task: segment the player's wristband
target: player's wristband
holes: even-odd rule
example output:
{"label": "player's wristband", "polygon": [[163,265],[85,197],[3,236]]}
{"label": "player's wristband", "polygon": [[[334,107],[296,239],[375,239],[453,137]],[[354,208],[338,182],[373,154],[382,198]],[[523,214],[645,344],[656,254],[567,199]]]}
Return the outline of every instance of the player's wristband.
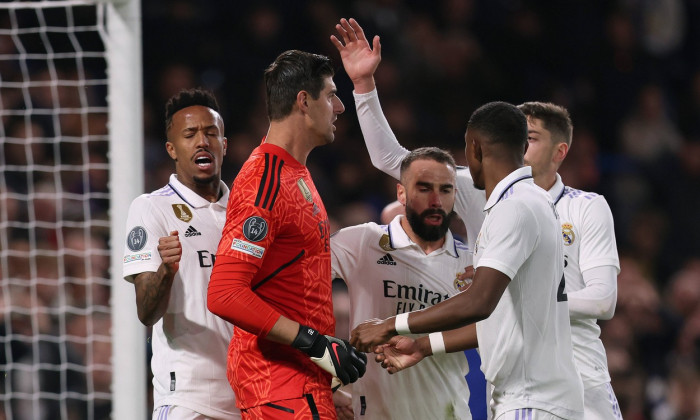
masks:
{"label": "player's wristband", "polygon": [[442,332],[435,332],[429,334],[429,339],[431,347],[432,353],[434,355],[441,354],[445,354],[446,352],[444,340]]}
{"label": "player's wristband", "polygon": [[411,333],[408,323],[408,313],[400,313],[395,318],[395,329],[398,335],[406,335]]}

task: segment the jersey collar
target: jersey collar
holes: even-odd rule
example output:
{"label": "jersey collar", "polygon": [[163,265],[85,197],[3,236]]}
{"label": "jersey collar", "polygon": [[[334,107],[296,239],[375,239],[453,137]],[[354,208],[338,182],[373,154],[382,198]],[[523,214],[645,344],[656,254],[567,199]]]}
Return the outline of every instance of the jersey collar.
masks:
{"label": "jersey collar", "polygon": [[565,190],[565,185],[564,185],[560,175],[557,172],[556,176],[556,180],[553,186],[548,191],[551,197],[554,204],[556,205],[561,198],[564,194]]}
{"label": "jersey collar", "polygon": [[[190,206],[194,208],[199,208],[209,206],[211,203],[207,200],[196,193],[179,181],[176,174],[171,174],[169,181],[169,185],[178,196],[182,199]],[[229,195],[229,189],[223,181],[220,181],[221,192],[223,193],[220,198],[215,204],[224,208],[226,207]]]}
{"label": "jersey collar", "polygon": [[517,182],[524,181],[532,183],[533,182],[532,175],[532,168],[528,165],[523,167],[519,168],[509,174],[498,183],[492,192],[483,210],[487,211],[501,200],[503,197]]}
{"label": "jersey collar", "polygon": [[[401,219],[404,215],[397,215],[390,223],[388,226],[388,233],[391,247],[395,249],[400,249],[414,246],[418,248],[418,245],[410,239],[401,225]],[[450,230],[448,229],[445,236],[445,241],[442,247],[430,254],[446,252],[457,259],[459,256],[454,238]]]}

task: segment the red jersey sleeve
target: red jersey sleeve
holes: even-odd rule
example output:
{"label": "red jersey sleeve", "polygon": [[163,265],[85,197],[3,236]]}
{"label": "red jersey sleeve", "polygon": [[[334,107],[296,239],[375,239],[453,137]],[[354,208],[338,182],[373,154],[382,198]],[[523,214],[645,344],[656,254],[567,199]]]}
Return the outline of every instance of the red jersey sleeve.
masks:
{"label": "red jersey sleeve", "polygon": [[236,178],[232,187],[227,208],[227,218],[218,250],[208,289],[208,307],[211,312],[249,332],[262,337],[266,336],[281,314],[253,293],[253,280],[264,262],[267,250],[274,241],[281,224],[286,220],[283,207],[274,205],[279,193],[279,179],[284,163],[275,156],[264,154],[249,160]]}

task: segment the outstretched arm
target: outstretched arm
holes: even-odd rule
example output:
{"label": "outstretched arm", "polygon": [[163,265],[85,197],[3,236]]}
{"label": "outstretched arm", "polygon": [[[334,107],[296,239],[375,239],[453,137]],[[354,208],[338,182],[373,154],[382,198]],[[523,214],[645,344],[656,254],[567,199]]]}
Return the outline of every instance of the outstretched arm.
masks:
{"label": "outstretched arm", "polygon": [[[461,328],[440,333],[434,333],[429,336],[425,336],[414,340],[408,337],[402,336],[393,337],[387,344],[380,346],[375,349],[375,360],[381,364],[391,374],[415,365],[425,358],[434,354],[455,352],[478,347],[475,323]],[[443,348],[438,349],[433,348],[432,343],[441,339],[443,343]],[[438,337],[431,340],[431,337]]]}
{"label": "outstretched arm", "polygon": [[510,277],[495,269],[488,267],[479,267],[476,271],[472,284],[467,290],[447,300],[425,309],[400,315],[382,320],[369,320],[357,326],[351,333],[351,344],[361,351],[370,352],[377,346],[388,342],[392,337],[405,331],[412,333],[425,333],[457,329],[487,318],[493,312],[510,281]]}
{"label": "outstretched arm", "polygon": [[341,19],[339,24],[335,25],[342,42],[334,35],[330,36],[331,41],[340,53],[343,64],[346,72],[352,81],[356,93],[361,94],[370,92],[375,89],[374,74],[381,60],[381,46],[379,36],[375,35],[373,39],[373,44],[371,48],[369,43],[362,29],[355,19],[351,18],[351,20]]}
{"label": "outstretched arm", "polygon": [[346,72],[353,82],[355,102],[358,118],[365,142],[373,165],[378,169],[396,179],[400,178],[400,164],[409,151],[400,145],[382,111],[375,86],[374,74],[381,60],[381,46],[378,35],[374,37],[372,50],[361,26],[353,19],[348,20],[342,19],[336,27],[339,36],[331,35],[331,40],[339,51]]}

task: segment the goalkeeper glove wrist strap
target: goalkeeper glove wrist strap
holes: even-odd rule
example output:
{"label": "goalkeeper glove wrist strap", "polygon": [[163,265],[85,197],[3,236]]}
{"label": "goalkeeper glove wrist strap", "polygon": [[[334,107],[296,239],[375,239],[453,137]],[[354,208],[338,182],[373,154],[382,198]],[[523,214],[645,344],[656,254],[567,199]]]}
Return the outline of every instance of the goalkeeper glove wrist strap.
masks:
{"label": "goalkeeper glove wrist strap", "polygon": [[305,353],[310,356],[316,357],[320,357],[323,355],[326,345],[318,346],[316,344],[320,342],[318,339],[320,333],[316,330],[310,327],[306,326],[300,324],[298,333],[293,342],[292,347],[304,352]]}

